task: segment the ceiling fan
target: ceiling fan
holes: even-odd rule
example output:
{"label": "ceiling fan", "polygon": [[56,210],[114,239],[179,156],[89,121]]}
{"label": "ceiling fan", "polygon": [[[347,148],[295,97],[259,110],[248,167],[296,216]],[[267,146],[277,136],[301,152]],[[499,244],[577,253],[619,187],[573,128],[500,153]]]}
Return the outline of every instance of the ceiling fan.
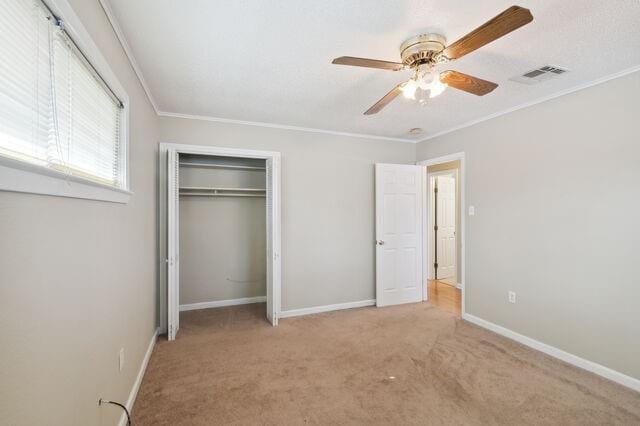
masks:
{"label": "ceiling fan", "polygon": [[363,114],[368,115],[375,114],[381,110],[401,93],[408,99],[417,99],[420,104],[424,104],[428,98],[432,98],[439,95],[449,86],[479,96],[486,95],[496,88],[498,84],[452,70],[448,70],[438,73],[435,69],[436,65],[452,61],[461,57],[531,22],[534,18],[528,9],[517,6],[512,6],[447,47],[445,37],[439,34],[424,34],[412,37],[402,43],[400,47],[401,62],[396,62],[346,56],[339,57],[333,60],[333,64],[356,66],[396,71],[405,69],[413,71],[414,76],[407,81],[399,84],[395,87]]}

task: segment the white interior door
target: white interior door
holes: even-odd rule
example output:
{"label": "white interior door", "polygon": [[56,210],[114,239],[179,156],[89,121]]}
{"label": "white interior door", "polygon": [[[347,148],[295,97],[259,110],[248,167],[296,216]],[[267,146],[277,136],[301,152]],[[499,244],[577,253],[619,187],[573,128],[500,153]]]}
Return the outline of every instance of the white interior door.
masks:
{"label": "white interior door", "polygon": [[179,326],[179,203],[179,165],[178,158],[179,154],[172,148],[167,151],[167,262],[167,337],[170,341],[175,339]]}
{"label": "white interior door", "polygon": [[279,184],[279,157],[266,160],[266,200],[267,222],[266,228],[267,232],[267,303],[266,310],[267,318],[273,326],[278,326],[278,313],[280,309],[280,296],[279,292],[280,286],[274,284],[280,282],[280,276],[281,272],[280,263],[280,235],[279,210],[280,202],[278,198],[280,193],[279,189],[275,190],[274,186]]}
{"label": "white interior door", "polygon": [[451,278],[455,276],[456,268],[456,182],[455,177],[449,176],[436,176],[436,206],[437,211],[436,215],[437,237],[437,279]]}
{"label": "white interior door", "polygon": [[423,167],[414,165],[376,164],[375,168],[376,202],[376,305],[381,306],[422,301],[422,287],[421,283],[422,271],[422,217],[421,213],[423,193]]}

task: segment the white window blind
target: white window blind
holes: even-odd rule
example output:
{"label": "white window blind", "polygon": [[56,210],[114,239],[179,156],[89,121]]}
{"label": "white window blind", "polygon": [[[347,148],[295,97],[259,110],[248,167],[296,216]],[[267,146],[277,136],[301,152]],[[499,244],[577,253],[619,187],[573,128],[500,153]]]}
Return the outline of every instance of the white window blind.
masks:
{"label": "white window blind", "polygon": [[0,155],[125,190],[125,160],[121,137],[122,104],[64,30],[64,23],[51,14],[46,5],[39,0],[0,0],[5,19],[0,27],[0,126]]}

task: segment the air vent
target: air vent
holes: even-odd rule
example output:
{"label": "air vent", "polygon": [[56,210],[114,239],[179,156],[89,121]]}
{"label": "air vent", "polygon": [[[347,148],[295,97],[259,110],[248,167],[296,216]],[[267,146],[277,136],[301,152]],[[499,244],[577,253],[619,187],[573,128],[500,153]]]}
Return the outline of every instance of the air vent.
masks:
{"label": "air vent", "polygon": [[533,70],[531,70],[521,75],[513,77],[510,80],[526,84],[536,84],[556,77],[569,71],[568,69],[556,66],[546,65]]}

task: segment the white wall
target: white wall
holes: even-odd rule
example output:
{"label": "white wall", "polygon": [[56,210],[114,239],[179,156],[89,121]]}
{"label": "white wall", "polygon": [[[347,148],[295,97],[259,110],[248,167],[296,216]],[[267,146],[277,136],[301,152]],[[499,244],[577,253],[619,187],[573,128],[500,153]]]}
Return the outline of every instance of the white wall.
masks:
{"label": "white wall", "polygon": [[411,144],[297,131],[196,120],[162,117],[160,121],[162,142],[167,142],[278,151],[282,154],[282,310],[374,299],[375,295],[374,254],[374,162],[411,163],[415,161],[415,145]]}
{"label": "white wall", "polygon": [[[471,314],[636,378],[640,378],[640,281],[635,273],[640,259],[640,228],[638,220],[640,203],[640,72],[459,130],[419,144],[417,156],[419,160],[465,151],[467,206],[475,206],[475,216],[467,217],[466,274],[466,311]],[[517,291],[517,304],[509,304],[506,297],[509,290]]]}
{"label": "white wall", "polygon": [[[128,205],[27,194],[0,192],[0,343],[0,423],[10,425],[115,425],[122,411],[114,406],[97,407],[98,397],[126,402],[155,328],[156,294],[155,156],[158,138],[158,120],[130,66],[100,6],[97,1],[69,0],[73,7],[130,96],[131,108],[131,187],[134,194]],[[118,350],[125,347],[125,370],[118,372]]]}

